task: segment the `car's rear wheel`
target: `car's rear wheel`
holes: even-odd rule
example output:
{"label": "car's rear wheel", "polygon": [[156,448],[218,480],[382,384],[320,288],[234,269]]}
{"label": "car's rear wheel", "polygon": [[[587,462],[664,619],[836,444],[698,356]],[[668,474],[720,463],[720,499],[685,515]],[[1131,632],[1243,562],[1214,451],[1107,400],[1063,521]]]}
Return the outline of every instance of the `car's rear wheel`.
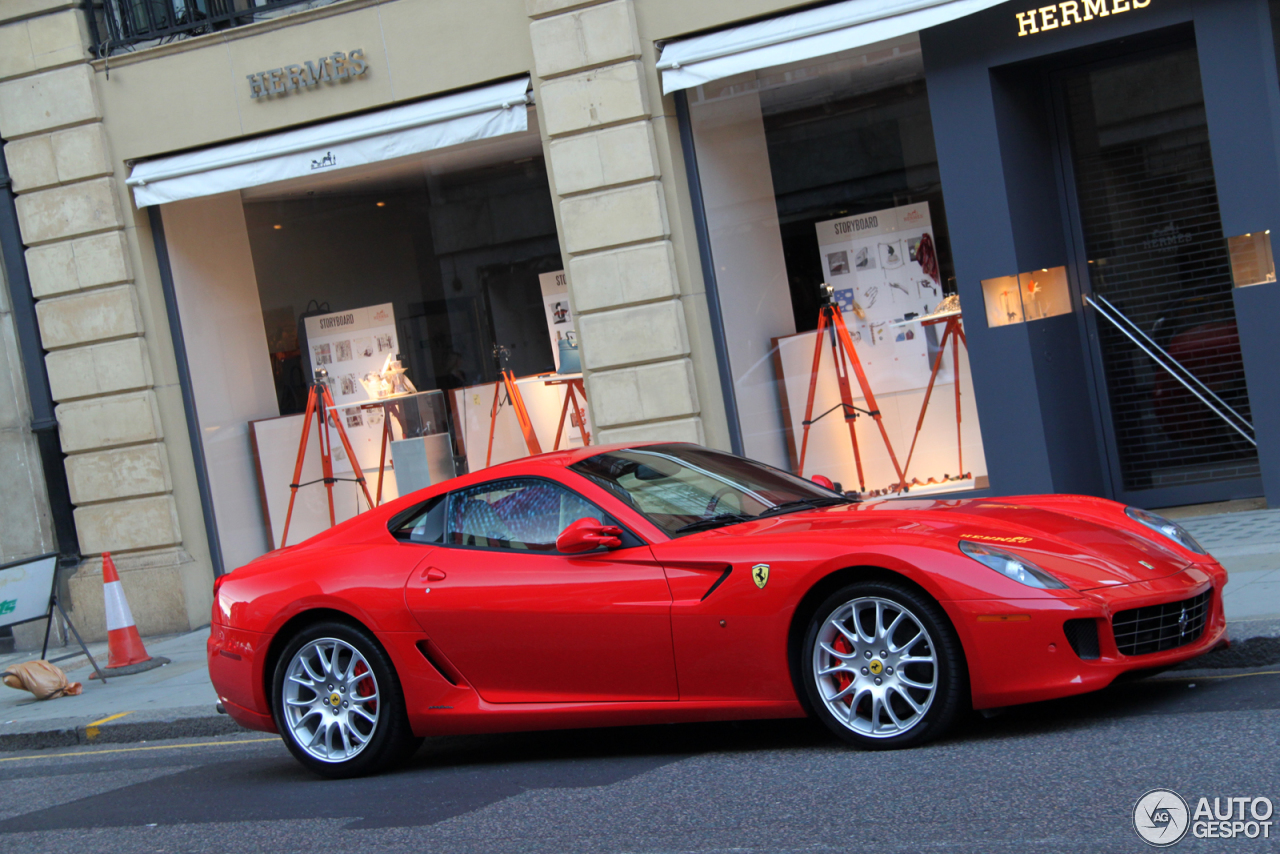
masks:
{"label": "car's rear wheel", "polygon": [[954,631],[935,602],[909,587],[888,582],[870,581],[852,584],[831,595],[818,608],[811,621],[803,649],[802,666],[806,691],[817,716],[842,739],[866,749],[891,749],[918,746],[943,734],[954,722],[964,707],[967,682],[962,650]]}
{"label": "car's rear wheel", "polygon": [[277,725],[289,749],[301,763],[321,775],[334,778],[355,776],[378,772],[411,755],[421,740],[414,738],[407,719],[402,692],[392,666],[383,651],[366,631],[338,621],[310,625],[292,638],[279,658],[274,676],[273,703]]}

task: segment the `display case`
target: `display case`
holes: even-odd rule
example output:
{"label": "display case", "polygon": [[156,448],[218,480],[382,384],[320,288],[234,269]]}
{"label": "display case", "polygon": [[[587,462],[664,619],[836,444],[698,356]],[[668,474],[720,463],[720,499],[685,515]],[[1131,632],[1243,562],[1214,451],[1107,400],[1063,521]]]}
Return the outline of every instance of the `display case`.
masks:
{"label": "display case", "polygon": [[1235,288],[1276,282],[1276,275],[1269,230],[1228,238],[1228,247],[1233,278]]}
{"label": "display case", "polygon": [[385,430],[399,494],[403,495],[456,476],[456,472],[445,392],[434,390],[381,398],[375,403],[383,409]]}
{"label": "display case", "polygon": [[988,327],[1003,326],[1043,319],[1072,312],[1072,304],[1065,266],[1032,271],[1013,276],[998,277],[981,281]]}

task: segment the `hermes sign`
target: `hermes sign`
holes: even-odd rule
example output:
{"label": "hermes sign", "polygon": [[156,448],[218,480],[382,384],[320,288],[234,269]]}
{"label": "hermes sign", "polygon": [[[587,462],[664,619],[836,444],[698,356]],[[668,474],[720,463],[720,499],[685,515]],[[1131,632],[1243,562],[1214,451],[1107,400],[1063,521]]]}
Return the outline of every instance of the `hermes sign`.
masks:
{"label": "hermes sign", "polygon": [[363,49],[353,49],[349,53],[337,52],[314,61],[307,61],[300,65],[295,64],[247,75],[251,88],[251,98],[280,95],[318,85],[322,82],[331,84],[362,76],[368,68]]}
{"label": "hermes sign", "polygon": [[1020,37],[1068,26],[1148,7],[1152,0],[1067,0],[1023,12],[1016,13]]}

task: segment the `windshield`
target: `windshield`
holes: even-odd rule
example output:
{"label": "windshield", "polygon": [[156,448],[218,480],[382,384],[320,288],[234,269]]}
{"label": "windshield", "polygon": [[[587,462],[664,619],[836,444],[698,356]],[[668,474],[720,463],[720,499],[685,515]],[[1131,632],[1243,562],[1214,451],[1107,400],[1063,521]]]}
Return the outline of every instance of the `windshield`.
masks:
{"label": "windshield", "polygon": [[788,510],[849,502],[843,495],[769,466],[722,452],[688,444],[665,444],[598,454],[569,467],[588,477],[622,499],[670,535],[676,536]]}

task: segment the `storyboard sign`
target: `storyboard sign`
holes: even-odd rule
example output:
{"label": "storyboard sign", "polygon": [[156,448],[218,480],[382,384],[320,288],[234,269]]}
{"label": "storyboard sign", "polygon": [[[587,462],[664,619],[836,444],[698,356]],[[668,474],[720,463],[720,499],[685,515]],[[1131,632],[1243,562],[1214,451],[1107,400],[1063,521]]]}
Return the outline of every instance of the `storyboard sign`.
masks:
{"label": "storyboard sign", "polygon": [[539,278],[556,370],[560,370],[560,341],[565,339],[575,341],[574,330],[568,296],[567,280],[564,270],[540,274]]}
{"label": "storyboard sign", "polygon": [[[937,328],[918,325],[892,326],[912,316],[928,314],[943,297],[928,203],[918,203],[815,224],[826,281],[831,285],[874,394],[923,389],[928,383],[938,339]],[[945,359],[937,381],[945,384],[952,381],[950,361]]]}
{"label": "storyboard sign", "polygon": [[399,348],[393,305],[388,303],[305,318],[307,341],[313,374],[319,367],[328,371],[330,391],[338,408],[330,417],[330,435],[335,471],[348,471],[352,469],[338,436],[332,428],[334,419],[340,417],[363,469],[377,468],[381,439],[383,411],[381,405],[368,405],[377,398],[365,385],[377,387],[372,378],[380,373],[388,358],[397,359]]}

